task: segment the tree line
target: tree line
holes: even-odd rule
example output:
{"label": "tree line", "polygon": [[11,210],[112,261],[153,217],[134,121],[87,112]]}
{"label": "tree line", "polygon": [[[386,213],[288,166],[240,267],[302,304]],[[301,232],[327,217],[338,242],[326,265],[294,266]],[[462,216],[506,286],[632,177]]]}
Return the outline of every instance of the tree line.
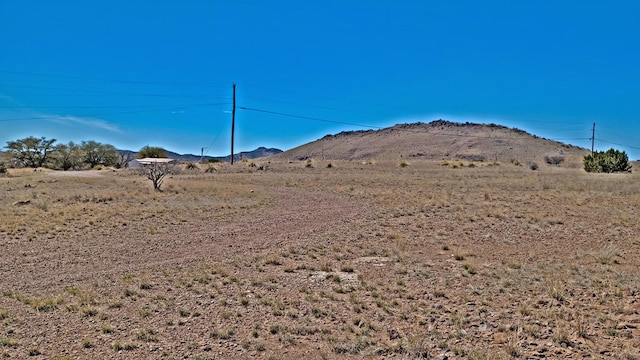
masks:
{"label": "tree line", "polygon": [[[129,151],[117,150],[112,144],[106,144],[91,140],[78,143],[71,142],[67,143],[56,143],[56,139],[39,138],[31,136],[25,138],[7,142],[5,149],[8,154],[8,166],[18,168],[26,167],[33,168],[44,167],[59,170],[78,170],[103,166],[119,168],[127,168],[130,161],[134,160],[134,154]],[[138,158],[149,157],[167,157],[166,151],[158,147],[145,146],[138,153]]]}

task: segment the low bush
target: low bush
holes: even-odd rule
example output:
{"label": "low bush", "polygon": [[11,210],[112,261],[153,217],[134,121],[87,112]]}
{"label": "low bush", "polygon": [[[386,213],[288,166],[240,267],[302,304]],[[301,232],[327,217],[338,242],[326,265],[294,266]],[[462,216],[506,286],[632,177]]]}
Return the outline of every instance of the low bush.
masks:
{"label": "low bush", "polygon": [[217,168],[213,166],[208,166],[205,171],[207,173],[215,173],[217,172]]}
{"label": "low bush", "polygon": [[562,156],[545,156],[545,158],[544,159],[547,164],[554,165],[558,165],[564,162],[565,158]]}
{"label": "low bush", "polygon": [[185,165],[185,169],[188,170],[197,170],[200,168],[194,163],[188,163]]}

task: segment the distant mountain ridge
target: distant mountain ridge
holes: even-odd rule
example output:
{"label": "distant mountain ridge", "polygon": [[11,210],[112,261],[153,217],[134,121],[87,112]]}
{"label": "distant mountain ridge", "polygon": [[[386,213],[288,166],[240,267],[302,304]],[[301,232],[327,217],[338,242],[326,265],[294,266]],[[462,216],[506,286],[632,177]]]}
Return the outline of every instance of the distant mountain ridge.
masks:
{"label": "distant mountain ridge", "polygon": [[[181,154],[165,150],[169,158],[175,159],[181,162],[198,162],[201,160],[206,161],[213,160],[230,162],[231,156],[221,156],[217,157],[209,156],[202,156],[191,154]],[[258,147],[257,149],[251,151],[247,151],[234,154],[234,161],[239,161],[243,159],[253,159],[275,155],[283,152],[282,150],[275,148]],[[137,151],[119,149],[118,152],[129,153],[135,159],[137,155]],[[0,150],[0,160],[8,152]]]}
{"label": "distant mountain ridge", "polygon": [[[243,159],[252,159],[269,156],[276,155],[283,152],[282,150],[275,148],[260,147],[256,149],[251,151],[242,152],[234,154],[234,161],[239,161]],[[171,151],[167,151],[167,156],[176,160],[184,162],[198,162],[202,159],[203,161],[216,160],[221,161],[230,162],[231,158],[231,155],[218,157],[208,156],[202,156],[191,154],[179,154]],[[138,153],[132,152],[136,155]]]}

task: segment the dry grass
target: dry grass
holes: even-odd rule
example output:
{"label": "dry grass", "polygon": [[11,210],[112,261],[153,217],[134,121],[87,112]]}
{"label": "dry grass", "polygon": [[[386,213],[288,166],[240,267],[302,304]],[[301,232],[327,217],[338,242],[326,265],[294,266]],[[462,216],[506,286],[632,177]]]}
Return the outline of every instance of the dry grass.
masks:
{"label": "dry grass", "polygon": [[[217,214],[222,216],[236,210],[254,207],[265,201],[265,197],[257,193],[251,193],[251,189],[227,184],[217,184],[213,187],[206,179],[212,176],[186,176],[178,183],[167,179],[164,193],[153,193],[150,189],[149,182],[131,173],[124,176],[102,176],[93,178],[51,177],[29,172],[24,176],[15,175],[1,183],[3,195],[0,205],[0,232],[11,237],[32,239],[37,236],[46,236],[51,237],[83,232],[90,228],[127,226],[131,223],[145,223],[152,219],[153,223],[178,221],[187,222],[193,213],[202,212],[212,208],[224,210]],[[12,205],[22,200],[30,200],[30,204],[23,206]],[[155,232],[163,229],[147,227],[149,232]]]}
{"label": "dry grass", "polygon": [[[636,207],[640,200],[637,175],[592,176],[573,169],[543,169],[533,172],[525,166],[443,166],[437,161],[413,160],[410,167],[399,167],[397,161],[333,162],[331,168],[294,163],[269,163],[267,172],[248,166],[231,167],[220,164],[217,172],[194,171],[168,178],[163,193],[154,192],[147,180],[126,172],[104,172],[93,178],[57,177],[41,172],[15,172],[0,180],[0,240],[3,246],[0,315],[0,352],[18,359],[37,353],[48,358],[62,358],[71,350],[77,359],[108,358],[121,355],[142,358],[281,358],[302,357],[325,358],[360,357],[505,359],[512,357],[565,357],[593,353],[602,358],[637,358],[640,316],[636,300],[640,285]],[[29,199],[31,204],[18,206],[12,203]],[[56,336],[40,337],[40,333],[56,331]]]}

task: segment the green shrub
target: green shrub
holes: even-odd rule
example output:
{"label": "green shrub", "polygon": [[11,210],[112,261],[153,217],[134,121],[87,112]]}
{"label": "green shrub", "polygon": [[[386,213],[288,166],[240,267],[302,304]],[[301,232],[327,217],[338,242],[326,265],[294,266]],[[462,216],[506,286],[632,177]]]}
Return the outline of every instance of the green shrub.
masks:
{"label": "green shrub", "polygon": [[600,152],[597,151],[590,155],[585,156],[583,160],[584,170],[587,172],[603,173],[626,172],[630,171],[631,169],[626,152],[616,150],[612,148],[608,150]]}
{"label": "green shrub", "polygon": [[166,150],[160,147],[154,147],[147,145],[142,148],[141,148],[137,154],[137,159],[150,158],[167,158],[168,156]]}

